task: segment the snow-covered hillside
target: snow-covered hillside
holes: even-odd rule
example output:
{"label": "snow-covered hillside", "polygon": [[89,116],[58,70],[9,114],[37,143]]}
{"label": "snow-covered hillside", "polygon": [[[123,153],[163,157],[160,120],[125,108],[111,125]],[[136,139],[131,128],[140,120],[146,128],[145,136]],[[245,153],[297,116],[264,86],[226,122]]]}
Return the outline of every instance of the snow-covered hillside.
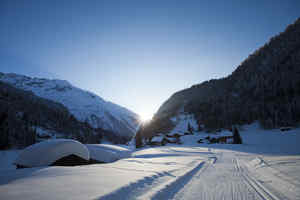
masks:
{"label": "snow-covered hillside", "polygon": [[[300,149],[299,145],[300,135],[300,128],[282,132],[278,130],[262,130],[255,124],[242,127],[240,133],[245,143],[240,145],[226,144],[198,144],[195,139],[205,133],[201,131],[194,135],[186,135],[183,145],[169,144],[163,147],[145,148],[132,152],[130,157],[106,164],[99,164],[71,167],[41,167],[26,169],[12,169],[9,164],[15,156],[16,151],[6,151],[0,152],[0,199],[31,199],[97,199],[101,200],[110,199],[204,199],[208,200],[213,199],[276,200],[295,200],[300,199]],[[106,149],[118,154],[128,153],[128,149],[104,145],[100,145],[97,151]],[[222,132],[219,134],[227,134]],[[101,156],[102,152],[97,156]]]}
{"label": "snow-covered hillside", "polygon": [[189,114],[181,113],[176,116],[171,118],[172,122],[176,125],[175,126],[170,132],[171,133],[183,133],[188,132],[188,126],[190,126],[194,131],[198,131],[199,128],[197,123],[196,119],[195,119],[193,114]]}
{"label": "snow-covered hillside", "polygon": [[83,90],[72,85],[68,81],[62,80],[53,80],[37,78],[33,78],[21,75],[10,73],[8,74],[0,73],[0,81],[2,81],[11,84],[16,87],[28,91],[32,91],[35,95],[61,103],[66,106],[69,110],[79,121],[88,122],[93,128],[102,128],[113,132],[121,136],[128,137],[133,136],[137,129],[139,122],[139,116],[125,108],[110,102],[106,101],[100,97],[88,91]]}

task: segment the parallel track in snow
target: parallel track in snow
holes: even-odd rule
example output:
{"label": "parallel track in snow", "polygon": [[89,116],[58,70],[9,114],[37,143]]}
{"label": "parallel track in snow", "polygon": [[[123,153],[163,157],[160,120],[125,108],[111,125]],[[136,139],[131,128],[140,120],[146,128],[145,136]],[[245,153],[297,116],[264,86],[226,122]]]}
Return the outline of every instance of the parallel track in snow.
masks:
{"label": "parallel track in snow", "polygon": [[179,170],[171,172],[171,171],[160,173],[150,177],[147,177],[134,183],[128,185],[99,198],[100,200],[115,199],[118,197],[122,196],[122,199],[152,199],[156,200],[177,199],[194,199],[217,200],[221,199],[244,200],[280,200],[282,199],[289,200],[281,194],[279,198],[274,192],[264,185],[264,183],[255,178],[244,162],[240,160],[236,152],[231,152],[229,151],[216,153],[209,151],[212,154],[208,154],[207,160],[197,160],[190,165],[185,166]]}
{"label": "parallel track in snow", "polygon": [[235,159],[236,169],[241,172],[241,175],[244,179],[257,193],[263,200],[281,200],[277,197],[264,186],[258,181],[254,178],[251,178],[249,174],[250,173],[245,173],[244,169],[241,166],[238,159]]}
{"label": "parallel track in snow", "polygon": [[164,185],[164,187],[159,190],[155,195],[151,196],[151,199],[155,200],[166,199],[173,199],[176,194],[188,183],[190,182],[193,177],[197,175],[198,176],[203,173],[205,173],[206,169],[210,166],[215,163],[216,159],[214,158],[209,158],[209,160],[205,162],[202,162],[196,167],[192,170],[180,177],[176,179],[171,182]]}
{"label": "parallel track in snow", "polygon": [[155,175],[151,176],[130,184],[97,199],[100,200],[105,200],[118,199],[121,195],[123,200],[140,199],[169,199],[177,193],[185,184],[189,182],[192,177],[197,173],[204,171],[210,164],[214,162],[214,159],[209,159],[206,161],[200,160],[192,167],[187,168],[183,167],[181,170],[159,173]]}
{"label": "parallel track in snow", "polygon": [[234,153],[229,153],[225,152],[227,153],[216,154],[218,159],[216,161],[214,165],[208,165],[204,173],[200,173],[195,175],[188,184],[185,185],[174,197],[174,199],[204,199],[209,200],[226,199],[251,200],[255,199],[260,200],[279,200],[281,199],[274,194],[261,183],[252,176],[246,166],[242,165],[239,160]]}

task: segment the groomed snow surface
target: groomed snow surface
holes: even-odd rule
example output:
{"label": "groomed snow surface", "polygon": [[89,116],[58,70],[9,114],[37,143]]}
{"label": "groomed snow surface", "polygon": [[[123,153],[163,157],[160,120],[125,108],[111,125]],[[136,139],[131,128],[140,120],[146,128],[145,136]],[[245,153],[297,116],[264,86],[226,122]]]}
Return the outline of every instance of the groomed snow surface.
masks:
{"label": "groomed snow surface", "polygon": [[203,131],[193,135],[184,136],[183,145],[170,145],[152,148],[146,147],[139,150],[130,152],[128,148],[107,146],[87,145],[92,158],[93,156],[91,149],[102,149],[109,148],[112,154],[131,154],[131,156],[108,164],[99,164],[71,167],[38,167],[18,170],[7,168],[3,161],[10,160],[8,152],[0,152],[1,165],[0,170],[0,199],[46,199],[132,199],[213,199],[228,199],[247,200],[251,199],[290,200],[300,199],[300,148],[297,144],[300,140],[300,129],[282,132],[278,130],[265,131],[260,129],[256,123],[250,126],[243,126],[240,133],[245,144],[240,145],[222,144],[199,144],[194,140],[202,137]]}

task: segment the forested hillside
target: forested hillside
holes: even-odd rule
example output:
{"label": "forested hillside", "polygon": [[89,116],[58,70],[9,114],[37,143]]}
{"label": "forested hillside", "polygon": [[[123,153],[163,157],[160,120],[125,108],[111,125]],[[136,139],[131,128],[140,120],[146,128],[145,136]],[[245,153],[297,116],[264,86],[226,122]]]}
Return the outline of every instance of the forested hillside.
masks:
{"label": "forested hillside", "polygon": [[20,90],[6,83],[0,82],[0,149],[3,149],[11,147],[24,147],[34,143],[40,134],[40,130],[50,133],[50,137],[59,137],[76,139],[84,143],[100,143],[103,136],[112,141],[117,143],[126,141],[126,139],[122,140],[122,138],[114,137],[114,134],[105,130],[98,128],[92,128],[88,123],[80,122],[75,119],[73,115],[69,113],[68,109],[61,104],[42,98],[36,96],[31,92]]}
{"label": "forested hillside", "polygon": [[207,129],[227,128],[236,124],[246,124],[258,120],[264,128],[273,128],[283,126],[290,126],[297,125],[300,120],[300,18],[295,23],[288,26],[285,31],[274,37],[262,47],[249,56],[246,60],[242,62],[232,74],[224,78],[211,80],[195,85],[190,88],[180,91],[171,96],[160,108],[151,122],[138,132],[145,137],[149,137],[159,132],[166,132],[174,126],[170,118],[177,115],[182,110],[187,113],[192,114],[196,117],[198,124]]}
{"label": "forested hillside", "polygon": [[124,138],[128,141],[134,136],[140,120],[138,115],[127,109],[114,103],[105,100],[99,96],[93,93],[74,86],[66,80],[50,79],[31,77],[19,74],[11,73],[0,73],[0,80],[22,90],[31,92],[35,95],[42,98],[50,100],[54,102],[62,104],[79,122],[87,122],[91,127],[96,129],[99,128],[107,131],[113,133],[112,135],[106,135],[111,138],[118,137],[117,139],[123,140]]}

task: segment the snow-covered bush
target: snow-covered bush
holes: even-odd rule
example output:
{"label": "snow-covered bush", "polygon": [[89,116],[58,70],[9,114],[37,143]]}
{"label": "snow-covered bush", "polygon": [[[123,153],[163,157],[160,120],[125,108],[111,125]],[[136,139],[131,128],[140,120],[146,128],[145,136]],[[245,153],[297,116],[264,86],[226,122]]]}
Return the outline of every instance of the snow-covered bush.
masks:
{"label": "snow-covered bush", "polygon": [[[19,156],[16,160],[14,164],[18,167],[36,167],[53,165],[56,162],[65,158],[69,157],[67,162],[70,162],[70,159],[73,159],[72,165],[76,165],[76,161],[79,164],[83,164],[79,160],[88,162],[90,158],[89,152],[86,146],[77,141],[69,139],[54,139],[52,140],[47,140],[43,142],[37,143],[26,148],[21,152]],[[62,165],[62,163],[59,164]]]}
{"label": "snow-covered bush", "polygon": [[90,153],[90,156],[91,162],[102,162],[106,163],[113,162],[120,159],[125,158],[130,156],[130,150],[127,149],[119,146],[106,144],[87,144],[86,146],[88,149]]}

